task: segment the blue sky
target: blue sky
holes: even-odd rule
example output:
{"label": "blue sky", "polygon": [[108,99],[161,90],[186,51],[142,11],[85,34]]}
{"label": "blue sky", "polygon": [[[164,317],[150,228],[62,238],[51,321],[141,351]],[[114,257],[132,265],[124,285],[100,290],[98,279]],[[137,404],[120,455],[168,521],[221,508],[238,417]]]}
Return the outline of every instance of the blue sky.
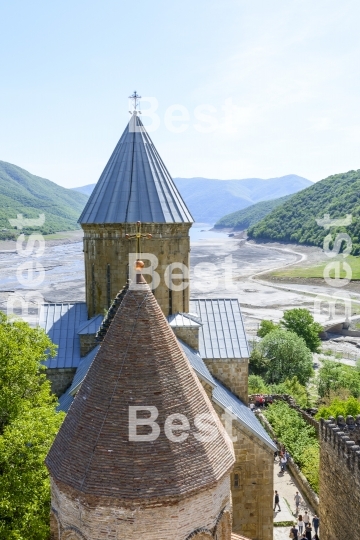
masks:
{"label": "blue sky", "polygon": [[[360,168],[360,0],[209,0],[187,1],[139,0],[135,2],[75,0],[11,0],[0,0],[0,160],[8,161],[69,188],[96,182],[130,116],[127,97],[136,89],[142,96],[157,99],[160,125],[151,136],[172,176],[221,178],[272,177],[293,173],[316,181],[331,174]],[[181,105],[189,120],[173,122],[172,126],[185,128],[181,133],[166,128],[165,119],[172,105]],[[198,130],[209,125],[196,119],[193,111],[201,105],[209,105],[217,128],[205,133]],[[145,113],[149,103],[143,101],[144,124],[150,122]]]}

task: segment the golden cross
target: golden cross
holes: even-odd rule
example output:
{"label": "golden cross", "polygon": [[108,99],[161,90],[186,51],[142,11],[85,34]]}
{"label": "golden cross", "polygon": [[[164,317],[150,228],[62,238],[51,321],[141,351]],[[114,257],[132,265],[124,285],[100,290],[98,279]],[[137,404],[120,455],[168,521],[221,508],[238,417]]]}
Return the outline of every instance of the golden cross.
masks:
{"label": "golden cross", "polygon": [[137,260],[139,260],[141,253],[141,239],[143,238],[152,239],[152,235],[148,233],[142,233],[141,230],[141,223],[139,220],[136,224],[136,233],[134,234],[126,234],[125,237],[129,240],[136,238],[136,256]]}

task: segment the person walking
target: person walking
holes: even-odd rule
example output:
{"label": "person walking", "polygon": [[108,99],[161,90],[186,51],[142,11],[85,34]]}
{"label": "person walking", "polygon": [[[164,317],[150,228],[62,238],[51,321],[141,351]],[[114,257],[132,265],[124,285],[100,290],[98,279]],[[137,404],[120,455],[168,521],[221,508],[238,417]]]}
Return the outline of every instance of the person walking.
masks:
{"label": "person walking", "polygon": [[306,526],[310,524],[310,519],[307,511],[305,511],[305,513],[303,517],[304,527],[304,531],[306,528]]}
{"label": "person walking", "polygon": [[298,517],[298,521],[297,525],[299,530],[299,533],[301,536],[304,528],[304,522],[302,516],[303,515],[299,515]]}
{"label": "person walking", "polygon": [[298,540],[298,529],[296,527],[296,522],[290,530],[290,532],[289,537],[295,539],[293,540]]}
{"label": "person walking", "polygon": [[299,507],[301,499],[300,495],[299,494],[297,490],[296,493],[294,497],[295,504],[296,508],[295,511],[295,515],[298,515],[299,511]]}
{"label": "person walking", "polygon": [[318,533],[319,524],[320,520],[319,517],[315,514],[312,521],[312,524],[314,528],[316,536]]}
{"label": "person walking", "polygon": [[286,471],[286,467],[287,461],[285,455],[282,455],[282,456],[280,460],[281,472],[285,472]]}
{"label": "person walking", "polygon": [[305,531],[306,535],[307,536],[305,536],[307,540],[312,540],[312,529],[309,523],[306,527]]}
{"label": "person walking", "polygon": [[282,511],[281,510],[279,502],[280,498],[279,500],[279,495],[277,491],[275,489],[274,505],[274,511],[276,510],[276,506],[278,506],[278,511]]}

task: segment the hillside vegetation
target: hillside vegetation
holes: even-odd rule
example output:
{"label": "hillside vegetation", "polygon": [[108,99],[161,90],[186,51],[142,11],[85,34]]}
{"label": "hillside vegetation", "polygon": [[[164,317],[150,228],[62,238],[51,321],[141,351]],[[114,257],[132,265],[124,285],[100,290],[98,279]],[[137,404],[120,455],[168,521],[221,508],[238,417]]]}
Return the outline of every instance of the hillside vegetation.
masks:
{"label": "hillside vegetation", "polygon": [[[294,195],[287,201],[275,209],[260,222],[249,228],[248,233],[250,238],[266,240],[292,242],[311,245],[322,246],[324,239],[330,232],[334,238],[336,232],[346,232],[352,238],[353,246],[352,255],[360,255],[360,170],[331,176],[313,185]],[[316,224],[316,219],[324,218],[324,214],[329,214],[330,219],[345,218],[347,214],[352,214],[352,223],[345,227],[332,227],[330,230]]]}
{"label": "hillside vegetation", "polygon": [[216,223],[214,227],[219,229],[224,228],[232,228],[235,230],[245,230],[259,222],[276,208],[291,198],[294,195],[288,195],[277,199],[262,201],[242,210],[228,214],[223,217],[218,221]]}
{"label": "hillside vegetation", "polygon": [[60,231],[73,230],[79,228],[77,220],[88,199],[86,195],[73,190],[64,188],[46,179],[38,177],[15,165],[0,161],[0,239],[12,239],[17,237],[20,231],[11,226],[9,219],[16,219],[17,214],[23,214],[24,218],[39,218],[39,214],[45,214],[45,224],[39,227],[28,227],[21,229],[25,234],[35,231],[45,235]]}

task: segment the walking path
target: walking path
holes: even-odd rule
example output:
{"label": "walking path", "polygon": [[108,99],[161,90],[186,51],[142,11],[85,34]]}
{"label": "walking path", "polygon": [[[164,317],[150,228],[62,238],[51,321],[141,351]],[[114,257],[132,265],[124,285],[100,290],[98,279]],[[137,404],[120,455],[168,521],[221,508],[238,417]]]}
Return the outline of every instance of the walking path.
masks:
{"label": "walking path", "polygon": [[[302,499],[300,504],[299,513],[303,515],[306,510],[310,516],[311,521],[314,514],[313,510],[304,499],[300,489],[291,475],[287,471],[283,473],[280,472],[279,459],[277,458],[274,464],[274,490],[278,491],[280,498],[280,505],[281,511],[274,512],[274,523],[293,520],[295,523],[295,507],[294,498],[296,491],[298,491]],[[290,526],[284,527],[278,527],[274,526],[274,540],[288,540],[290,530]]]}

